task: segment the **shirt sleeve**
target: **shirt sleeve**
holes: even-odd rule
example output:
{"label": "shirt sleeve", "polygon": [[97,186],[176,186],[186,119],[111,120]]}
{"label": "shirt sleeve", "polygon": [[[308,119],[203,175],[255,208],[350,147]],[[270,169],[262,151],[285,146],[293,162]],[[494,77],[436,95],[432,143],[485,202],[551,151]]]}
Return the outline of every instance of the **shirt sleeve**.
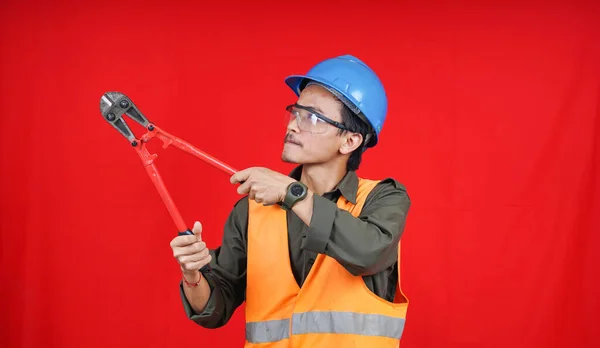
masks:
{"label": "shirt sleeve", "polygon": [[336,203],[318,195],[314,194],[313,213],[307,232],[302,244],[303,249],[327,255],[335,259],[354,276],[364,276],[378,273],[393,265],[397,260],[398,243],[403,232],[411,202],[404,186],[392,178],[380,181],[369,194],[359,216],[355,217],[345,210],[338,208]]}
{"label": "shirt sleeve", "polygon": [[195,313],[185,296],[181,281],[180,285],[180,294],[186,316],[200,326],[211,329],[222,327],[230,320],[234,312],[245,301],[246,277],[246,239],[248,208],[247,197],[243,197],[235,206],[229,216],[224,228],[224,233],[221,246],[210,250],[212,256],[211,265],[212,271],[205,275],[211,290],[211,294],[203,312]]}

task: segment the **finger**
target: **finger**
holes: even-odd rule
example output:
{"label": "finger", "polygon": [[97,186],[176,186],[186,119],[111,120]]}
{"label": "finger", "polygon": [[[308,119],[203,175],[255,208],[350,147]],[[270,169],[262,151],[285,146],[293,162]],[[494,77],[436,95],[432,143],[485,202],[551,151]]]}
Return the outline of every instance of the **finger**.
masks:
{"label": "finger", "polygon": [[173,253],[174,257],[179,257],[188,255],[192,255],[202,251],[206,249],[206,243],[204,242],[196,242],[192,244],[187,246],[175,248],[173,249]]}
{"label": "finger", "polygon": [[246,181],[250,174],[253,169],[254,168],[248,168],[237,172],[230,177],[230,184],[234,184]]}
{"label": "finger", "polygon": [[252,187],[252,182],[250,181],[246,181],[241,185],[237,188],[237,190],[238,194],[242,195],[247,193],[251,191]]}
{"label": "finger", "polygon": [[193,226],[193,227],[192,231],[197,239],[197,241],[202,241],[202,224],[198,221],[196,221]]}
{"label": "finger", "polygon": [[183,264],[186,263],[190,263],[200,261],[207,257],[210,253],[209,249],[203,249],[202,251],[189,255],[184,255],[179,257],[179,262]]}
{"label": "finger", "polygon": [[198,239],[196,235],[180,235],[182,236],[178,236],[173,239],[172,240],[170,244],[172,248],[182,247],[190,245],[198,241]]}
{"label": "finger", "polygon": [[181,267],[188,271],[196,271],[200,269],[207,264],[208,264],[212,261],[212,257],[213,256],[209,255],[202,260],[195,262],[183,264]]}

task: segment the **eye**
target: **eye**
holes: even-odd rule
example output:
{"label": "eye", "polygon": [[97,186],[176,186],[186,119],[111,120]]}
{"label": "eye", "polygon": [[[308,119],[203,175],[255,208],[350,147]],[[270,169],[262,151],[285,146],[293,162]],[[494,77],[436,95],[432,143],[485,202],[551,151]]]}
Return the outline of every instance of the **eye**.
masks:
{"label": "eye", "polygon": [[310,116],[310,120],[313,125],[316,125],[319,121],[320,119],[313,113],[311,113]]}

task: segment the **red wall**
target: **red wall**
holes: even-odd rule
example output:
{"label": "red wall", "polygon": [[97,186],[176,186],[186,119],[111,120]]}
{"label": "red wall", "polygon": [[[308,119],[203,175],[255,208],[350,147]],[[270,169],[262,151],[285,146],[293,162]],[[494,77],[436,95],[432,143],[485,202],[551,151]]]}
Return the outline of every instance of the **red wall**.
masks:
{"label": "red wall", "polygon": [[[1,248],[0,347],[169,347],[212,344],[241,347],[244,335],[242,310],[225,328],[210,332],[185,319],[177,290],[180,275],[168,245],[176,229],[132,148],[101,117],[98,103],[103,92],[117,90],[127,94],[154,123],[237,168],[259,165],[286,172],[292,167],[279,162],[284,126],[284,107],[295,99],[282,80],[289,74],[303,72],[322,58],[349,53],[358,56],[378,71],[390,96],[389,114],[378,147],[367,152],[360,175],[373,178],[392,176],[405,183],[413,202],[403,242],[403,287],[412,302],[402,347],[590,347],[600,345],[598,330],[600,242],[600,50],[598,5],[481,5],[368,1],[354,4],[313,1],[283,5],[213,4],[99,2],[93,6],[82,2],[38,4],[5,0],[0,6],[0,69]],[[175,149],[161,150],[156,164],[188,224],[202,220],[206,239],[212,248],[220,243],[224,220],[238,197],[225,174]]]}

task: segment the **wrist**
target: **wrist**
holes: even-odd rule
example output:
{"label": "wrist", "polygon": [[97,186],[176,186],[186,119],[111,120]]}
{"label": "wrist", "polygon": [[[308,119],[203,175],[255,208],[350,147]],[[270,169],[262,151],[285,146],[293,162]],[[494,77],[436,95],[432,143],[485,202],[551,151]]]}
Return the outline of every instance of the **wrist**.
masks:
{"label": "wrist", "polygon": [[314,193],[308,189],[306,196],[303,200],[296,203],[291,209],[306,225],[310,227],[311,222],[313,213],[314,199]]}
{"label": "wrist", "polygon": [[182,272],[182,279],[185,284],[190,287],[197,287],[202,279],[202,275],[201,272],[197,271],[195,272]]}

